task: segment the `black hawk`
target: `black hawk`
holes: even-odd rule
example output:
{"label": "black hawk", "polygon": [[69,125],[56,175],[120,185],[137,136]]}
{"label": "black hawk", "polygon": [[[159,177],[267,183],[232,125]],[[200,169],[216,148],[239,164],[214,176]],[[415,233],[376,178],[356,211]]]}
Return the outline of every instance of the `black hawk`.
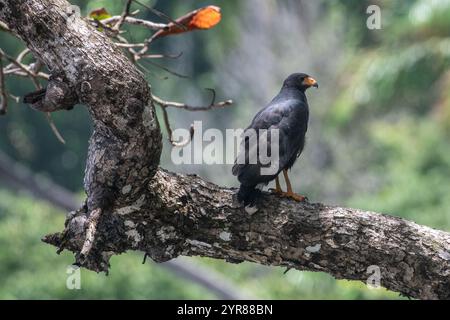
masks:
{"label": "black hawk", "polygon": [[[303,201],[306,197],[294,193],[288,175],[288,171],[293,165],[303,150],[305,143],[305,137],[308,127],[309,109],[305,91],[312,86],[318,88],[317,81],[305,73],[296,73],[289,76],[284,82],[279,94],[264,108],[255,115],[250,126],[245,129],[240,151],[233,167],[232,172],[238,179],[241,184],[237,196],[238,201],[247,206],[253,206],[262,188],[275,178],[276,185],[274,192],[280,196],[290,198],[297,201]],[[262,151],[266,153],[268,158],[277,160],[275,170],[262,171],[272,165],[260,160]],[[286,183],[287,191],[283,192],[281,188],[278,176],[282,171]],[[273,155],[278,150],[278,157]]]}

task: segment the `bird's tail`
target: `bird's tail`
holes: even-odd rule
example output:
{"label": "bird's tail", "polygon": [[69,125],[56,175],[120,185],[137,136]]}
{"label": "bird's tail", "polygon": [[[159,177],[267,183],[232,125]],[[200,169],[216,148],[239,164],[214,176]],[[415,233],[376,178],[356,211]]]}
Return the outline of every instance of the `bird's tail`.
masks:
{"label": "bird's tail", "polygon": [[261,190],[255,186],[248,186],[241,184],[241,185],[237,194],[237,199],[239,202],[244,204],[244,206],[248,206],[253,207],[255,206],[257,200],[261,193]]}

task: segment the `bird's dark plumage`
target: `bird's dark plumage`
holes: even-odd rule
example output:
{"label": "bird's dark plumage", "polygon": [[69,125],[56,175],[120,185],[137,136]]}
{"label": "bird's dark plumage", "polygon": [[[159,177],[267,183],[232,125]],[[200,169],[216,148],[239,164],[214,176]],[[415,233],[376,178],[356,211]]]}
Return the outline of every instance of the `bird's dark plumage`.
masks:
{"label": "bird's dark plumage", "polygon": [[[246,205],[253,206],[260,192],[261,187],[267,184],[278,176],[279,173],[283,170],[291,168],[302,151],[305,144],[305,136],[308,127],[309,109],[305,93],[306,89],[312,86],[318,87],[317,82],[306,74],[300,73],[296,73],[289,76],[284,82],[279,94],[264,108],[257,113],[249,127],[245,130],[243,144],[241,147],[240,153],[232,170],[233,175],[237,176],[241,184],[240,189],[237,195],[238,200]],[[261,169],[265,166],[258,160],[256,163],[249,161],[249,155],[254,144],[251,139],[245,136],[248,131],[256,132],[256,140],[266,139],[268,150],[272,150],[271,141],[258,133],[260,129],[267,129],[269,138],[272,129],[278,129],[279,135],[279,149],[278,166],[274,173],[266,175],[261,174]],[[260,153],[259,149],[254,149],[257,155]],[[240,157],[245,160],[237,161]],[[241,154],[245,150],[245,156]]]}

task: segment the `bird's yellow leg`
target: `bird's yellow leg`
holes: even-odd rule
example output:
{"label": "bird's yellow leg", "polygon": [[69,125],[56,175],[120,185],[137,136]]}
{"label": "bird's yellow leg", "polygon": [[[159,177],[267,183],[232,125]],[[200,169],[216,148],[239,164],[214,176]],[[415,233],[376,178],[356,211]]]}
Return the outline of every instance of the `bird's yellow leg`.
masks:
{"label": "bird's yellow leg", "polygon": [[275,179],[275,189],[271,189],[271,191],[275,194],[279,195],[283,195],[284,194],[281,188],[280,181],[279,182],[279,178],[278,175]]}
{"label": "bird's yellow leg", "polygon": [[284,195],[283,196],[293,199],[293,200],[301,202],[306,200],[306,197],[302,195],[297,194],[293,192],[290,180],[289,179],[287,170],[283,170],[283,173],[287,188],[287,192],[282,194]]}
{"label": "bird's yellow leg", "polygon": [[279,182],[279,177],[277,176],[275,180],[275,190],[274,192],[278,194],[282,194],[283,192],[281,188],[280,181]]}

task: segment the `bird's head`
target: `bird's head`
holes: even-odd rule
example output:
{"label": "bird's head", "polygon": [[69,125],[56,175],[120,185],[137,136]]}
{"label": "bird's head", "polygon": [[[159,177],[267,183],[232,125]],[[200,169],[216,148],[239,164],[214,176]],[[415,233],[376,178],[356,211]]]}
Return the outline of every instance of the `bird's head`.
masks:
{"label": "bird's head", "polygon": [[313,87],[318,88],[318,83],[315,79],[308,75],[304,73],[294,73],[289,76],[283,83],[283,87],[291,87],[295,88],[304,92],[307,88]]}

